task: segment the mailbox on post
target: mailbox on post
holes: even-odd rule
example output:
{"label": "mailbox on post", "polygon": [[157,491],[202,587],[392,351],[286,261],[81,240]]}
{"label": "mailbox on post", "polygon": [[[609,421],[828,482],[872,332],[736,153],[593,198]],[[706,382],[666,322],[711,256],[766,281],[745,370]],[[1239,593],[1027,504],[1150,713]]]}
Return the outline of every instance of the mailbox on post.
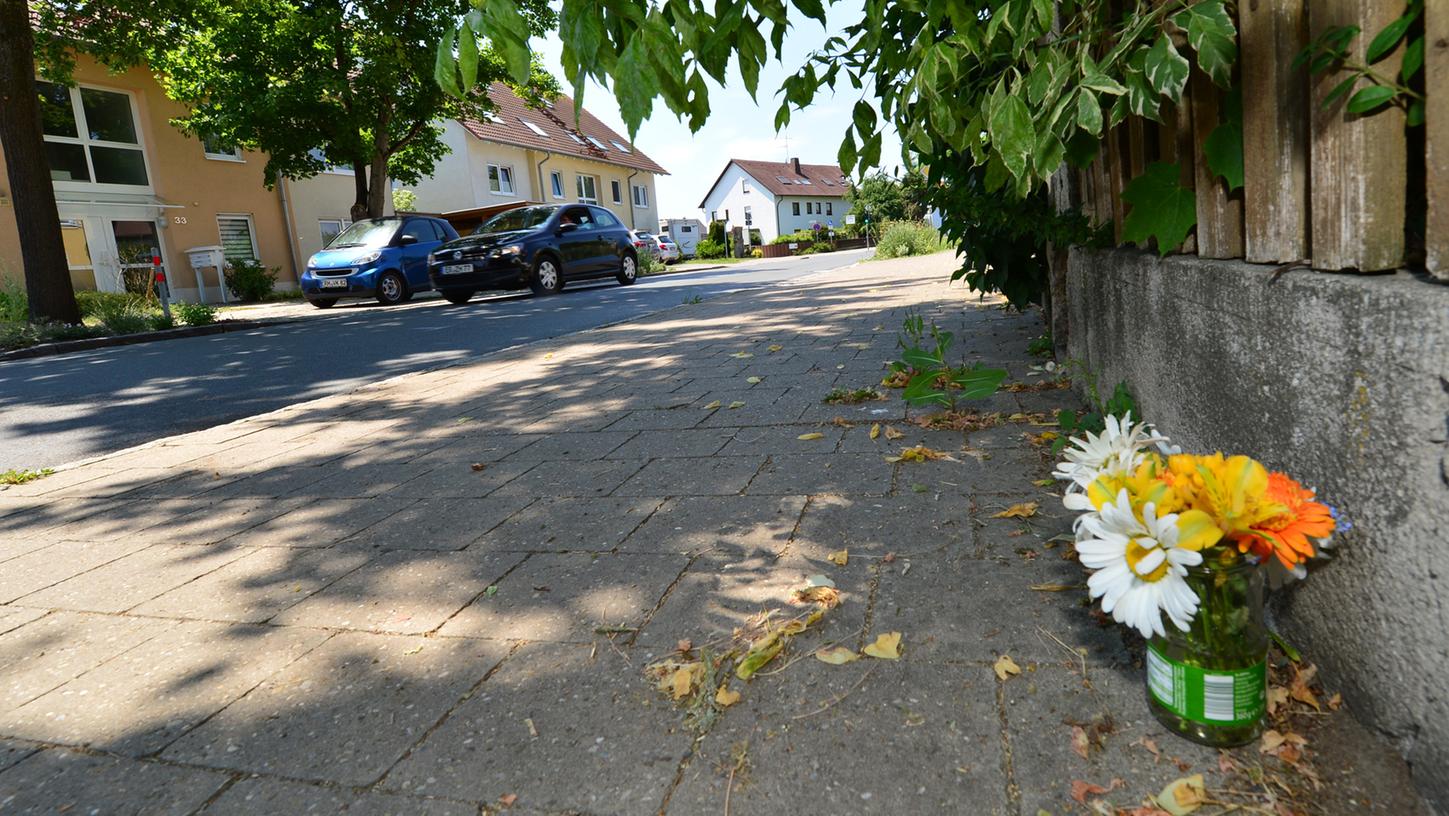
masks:
{"label": "mailbox on post", "polygon": [[194,272],[200,301],[204,303],[208,301],[206,294],[206,287],[202,270],[209,267],[215,269],[222,302],[227,304],[228,300],[225,278],[225,258],[222,246],[204,246],[191,248],[186,250],[189,262]]}

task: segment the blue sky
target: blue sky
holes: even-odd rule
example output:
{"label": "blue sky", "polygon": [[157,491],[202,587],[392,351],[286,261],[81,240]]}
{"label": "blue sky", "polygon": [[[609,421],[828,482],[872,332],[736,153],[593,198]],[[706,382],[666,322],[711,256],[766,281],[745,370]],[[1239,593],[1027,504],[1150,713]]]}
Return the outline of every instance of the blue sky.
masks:
{"label": "blue sky", "polygon": [[[768,63],[761,72],[758,104],[750,98],[733,62],[723,89],[710,80],[711,117],[696,135],[657,99],[652,118],[643,124],[635,140],[637,146],[667,169],[671,175],[658,178],[656,193],[661,218],[699,216],[698,204],[730,158],[782,161],[794,155],[806,163],[834,164],[840,140],[851,120],[851,111],[859,93],[843,79],[837,94],[821,93],[807,110],[795,113],[787,132],[776,134],[773,125],[778,103],[776,92],[785,78],[801,66],[808,54],[861,16],[860,0],[843,0],[828,9],[828,28],[803,17],[786,36],[783,61]],[[628,135],[611,91],[592,82],[586,89],[583,103],[593,114],[622,134]],[[555,37],[532,42],[547,66],[567,89],[560,61],[561,44]],[[896,133],[885,133],[881,161],[888,171],[899,166],[900,144]]]}

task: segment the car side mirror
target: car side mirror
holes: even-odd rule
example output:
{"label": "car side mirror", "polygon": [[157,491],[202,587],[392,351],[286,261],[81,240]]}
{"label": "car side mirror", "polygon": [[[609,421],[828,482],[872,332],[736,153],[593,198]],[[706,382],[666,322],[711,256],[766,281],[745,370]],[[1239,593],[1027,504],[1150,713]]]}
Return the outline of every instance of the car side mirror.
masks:
{"label": "car side mirror", "polygon": [[561,235],[570,232],[577,230],[579,225],[575,223],[563,223],[558,226],[557,233]]}
{"label": "car side mirror", "polygon": [[418,243],[418,238],[411,234],[404,234],[398,237],[398,244],[401,246],[406,246]]}

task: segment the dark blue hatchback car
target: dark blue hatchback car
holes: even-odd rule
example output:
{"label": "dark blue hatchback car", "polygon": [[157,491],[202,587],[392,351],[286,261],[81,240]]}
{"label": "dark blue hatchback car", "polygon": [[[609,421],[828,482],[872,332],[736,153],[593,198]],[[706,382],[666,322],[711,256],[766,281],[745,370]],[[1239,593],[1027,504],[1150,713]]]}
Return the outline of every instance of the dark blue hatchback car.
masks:
{"label": "dark blue hatchback car", "polygon": [[474,234],[445,244],[435,250],[428,263],[431,285],[452,303],[463,303],[480,290],[530,288],[537,294],[558,293],[566,281],[614,277],[622,286],[634,283],[639,269],[631,232],[608,210],[595,206],[578,204],[523,207],[503,212],[483,224]]}
{"label": "dark blue hatchback car", "polygon": [[300,281],[303,294],[311,304],[319,308],[330,308],[342,297],[375,298],[385,306],[405,302],[415,293],[430,288],[427,261],[429,254],[445,242],[458,238],[458,233],[443,219],[421,216],[389,216],[355,222],[334,238],[328,246],[311,257]]}

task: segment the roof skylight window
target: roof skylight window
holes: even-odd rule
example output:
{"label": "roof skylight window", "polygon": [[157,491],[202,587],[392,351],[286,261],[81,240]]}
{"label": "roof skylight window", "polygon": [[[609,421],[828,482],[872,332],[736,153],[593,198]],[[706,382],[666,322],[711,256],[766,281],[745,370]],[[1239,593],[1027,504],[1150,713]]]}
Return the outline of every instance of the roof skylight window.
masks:
{"label": "roof skylight window", "polygon": [[520,117],[519,121],[523,124],[536,135],[543,138],[548,138],[547,133],[542,128],[531,122]]}

